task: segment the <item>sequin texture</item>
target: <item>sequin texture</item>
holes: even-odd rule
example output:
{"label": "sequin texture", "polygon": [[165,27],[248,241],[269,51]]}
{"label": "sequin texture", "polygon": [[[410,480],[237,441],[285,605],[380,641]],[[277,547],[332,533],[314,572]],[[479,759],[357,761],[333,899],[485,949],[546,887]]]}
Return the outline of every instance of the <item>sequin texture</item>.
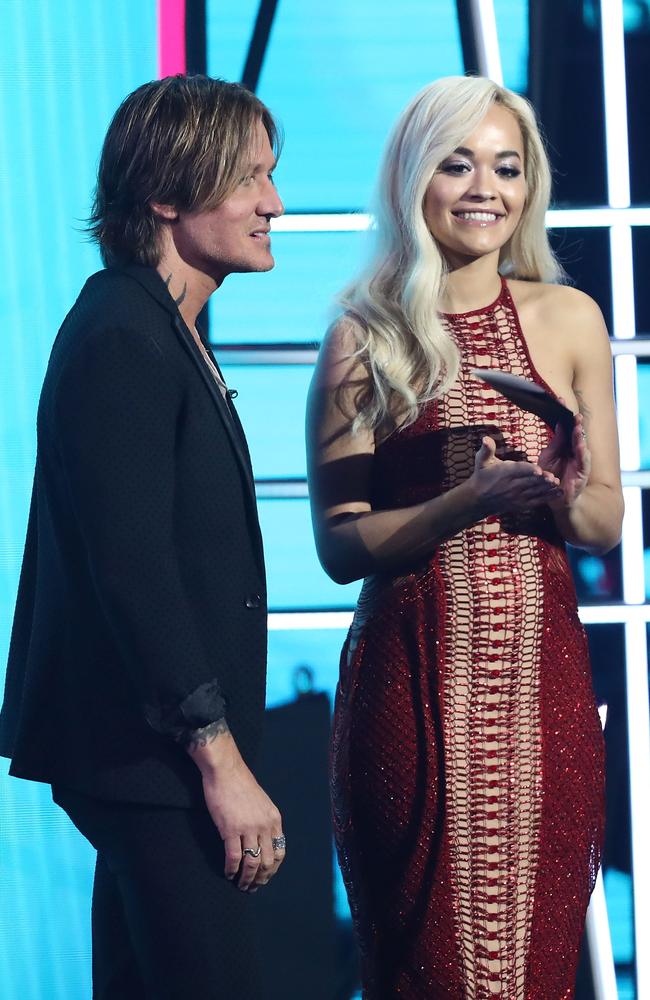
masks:
{"label": "sequin texture", "polygon": [[[569,1000],[573,995],[577,957],[587,904],[599,863],[604,815],[603,741],[592,689],[585,635],[577,615],[575,592],[563,545],[547,508],[518,516],[490,516],[442,543],[428,562],[401,578],[367,578],[342,655],[332,745],[332,798],[337,848],[362,953],[365,1000],[383,1000],[402,996],[411,1000]],[[550,437],[546,426],[473,377],[472,367],[494,367],[544,383],[531,362],[506,282],[497,300],[484,310],[445,317],[463,358],[458,380],[443,398],[424,407],[415,423],[378,446],[373,467],[373,507],[386,509],[410,505],[440,494],[469,477],[482,436],[489,433],[497,443],[497,455],[536,458]]]}

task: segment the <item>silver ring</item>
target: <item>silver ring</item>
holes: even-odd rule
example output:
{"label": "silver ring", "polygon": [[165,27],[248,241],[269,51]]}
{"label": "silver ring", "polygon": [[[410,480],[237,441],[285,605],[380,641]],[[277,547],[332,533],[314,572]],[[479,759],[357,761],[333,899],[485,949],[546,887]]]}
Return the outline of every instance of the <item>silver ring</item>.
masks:
{"label": "silver ring", "polygon": [[258,858],[261,853],[261,847],[259,844],[256,849],[250,848],[243,848],[243,855],[248,855],[254,858]]}
{"label": "silver ring", "polygon": [[282,836],[272,838],[272,846],[273,850],[284,850],[286,847],[286,838],[283,834]]}

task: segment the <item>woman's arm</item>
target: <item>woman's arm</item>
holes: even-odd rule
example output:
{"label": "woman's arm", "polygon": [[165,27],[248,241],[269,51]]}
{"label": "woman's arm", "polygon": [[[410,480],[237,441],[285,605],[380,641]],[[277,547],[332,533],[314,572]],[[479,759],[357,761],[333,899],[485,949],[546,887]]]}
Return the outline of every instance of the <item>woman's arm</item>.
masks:
{"label": "woman's arm", "polygon": [[499,461],[495,456],[495,444],[487,437],[477,455],[474,474],[466,481],[442,495],[411,507],[373,512],[370,501],[370,478],[375,446],[373,435],[365,429],[353,434],[352,425],[367,378],[365,367],[351,356],[356,344],[350,320],[345,319],[329,332],[323,344],[309,394],[307,417],[308,472],[313,524],[319,557],[325,570],[336,582],[346,583],[378,571],[401,572],[430,555],[440,542],[491,513],[522,510],[549,502],[560,494],[556,477],[527,462]]}
{"label": "woman's arm", "polygon": [[602,316],[596,304],[586,296],[581,295],[572,305],[569,336],[573,347],[573,389],[579,408],[570,457],[560,455],[563,443],[562,434],[558,434],[538,459],[542,467],[555,473],[562,483],[563,496],[550,504],[557,525],[566,541],[595,554],[603,554],[615,546],[620,539],[623,510],[619,453],[612,383],[612,364],[609,340]]}

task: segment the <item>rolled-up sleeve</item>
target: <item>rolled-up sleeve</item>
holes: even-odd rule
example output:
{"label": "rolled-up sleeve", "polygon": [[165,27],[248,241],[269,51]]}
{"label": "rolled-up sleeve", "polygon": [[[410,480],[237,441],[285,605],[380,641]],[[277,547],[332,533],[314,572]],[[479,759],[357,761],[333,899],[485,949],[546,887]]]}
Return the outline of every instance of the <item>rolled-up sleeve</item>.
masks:
{"label": "rolled-up sleeve", "polygon": [[196,732],[215,722],[225,718],[226,706],[218,680],[215,679],[199,686],[196,690],[190,693],[180,704],[158,705],[145,705],[145,714],[148,722],[156,731],[170,736],[180,743],[185,744],[189,743]]}

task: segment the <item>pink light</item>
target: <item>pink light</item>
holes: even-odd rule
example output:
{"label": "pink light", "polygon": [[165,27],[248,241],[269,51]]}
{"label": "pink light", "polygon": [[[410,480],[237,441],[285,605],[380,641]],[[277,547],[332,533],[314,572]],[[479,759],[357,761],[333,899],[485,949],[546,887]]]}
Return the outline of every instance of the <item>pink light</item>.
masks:
{"label": "pink light", "polygon": [[160,78],[167,76],[186,72],[185,7],[185,0],[158,0],[158,54],[159,74]]}

